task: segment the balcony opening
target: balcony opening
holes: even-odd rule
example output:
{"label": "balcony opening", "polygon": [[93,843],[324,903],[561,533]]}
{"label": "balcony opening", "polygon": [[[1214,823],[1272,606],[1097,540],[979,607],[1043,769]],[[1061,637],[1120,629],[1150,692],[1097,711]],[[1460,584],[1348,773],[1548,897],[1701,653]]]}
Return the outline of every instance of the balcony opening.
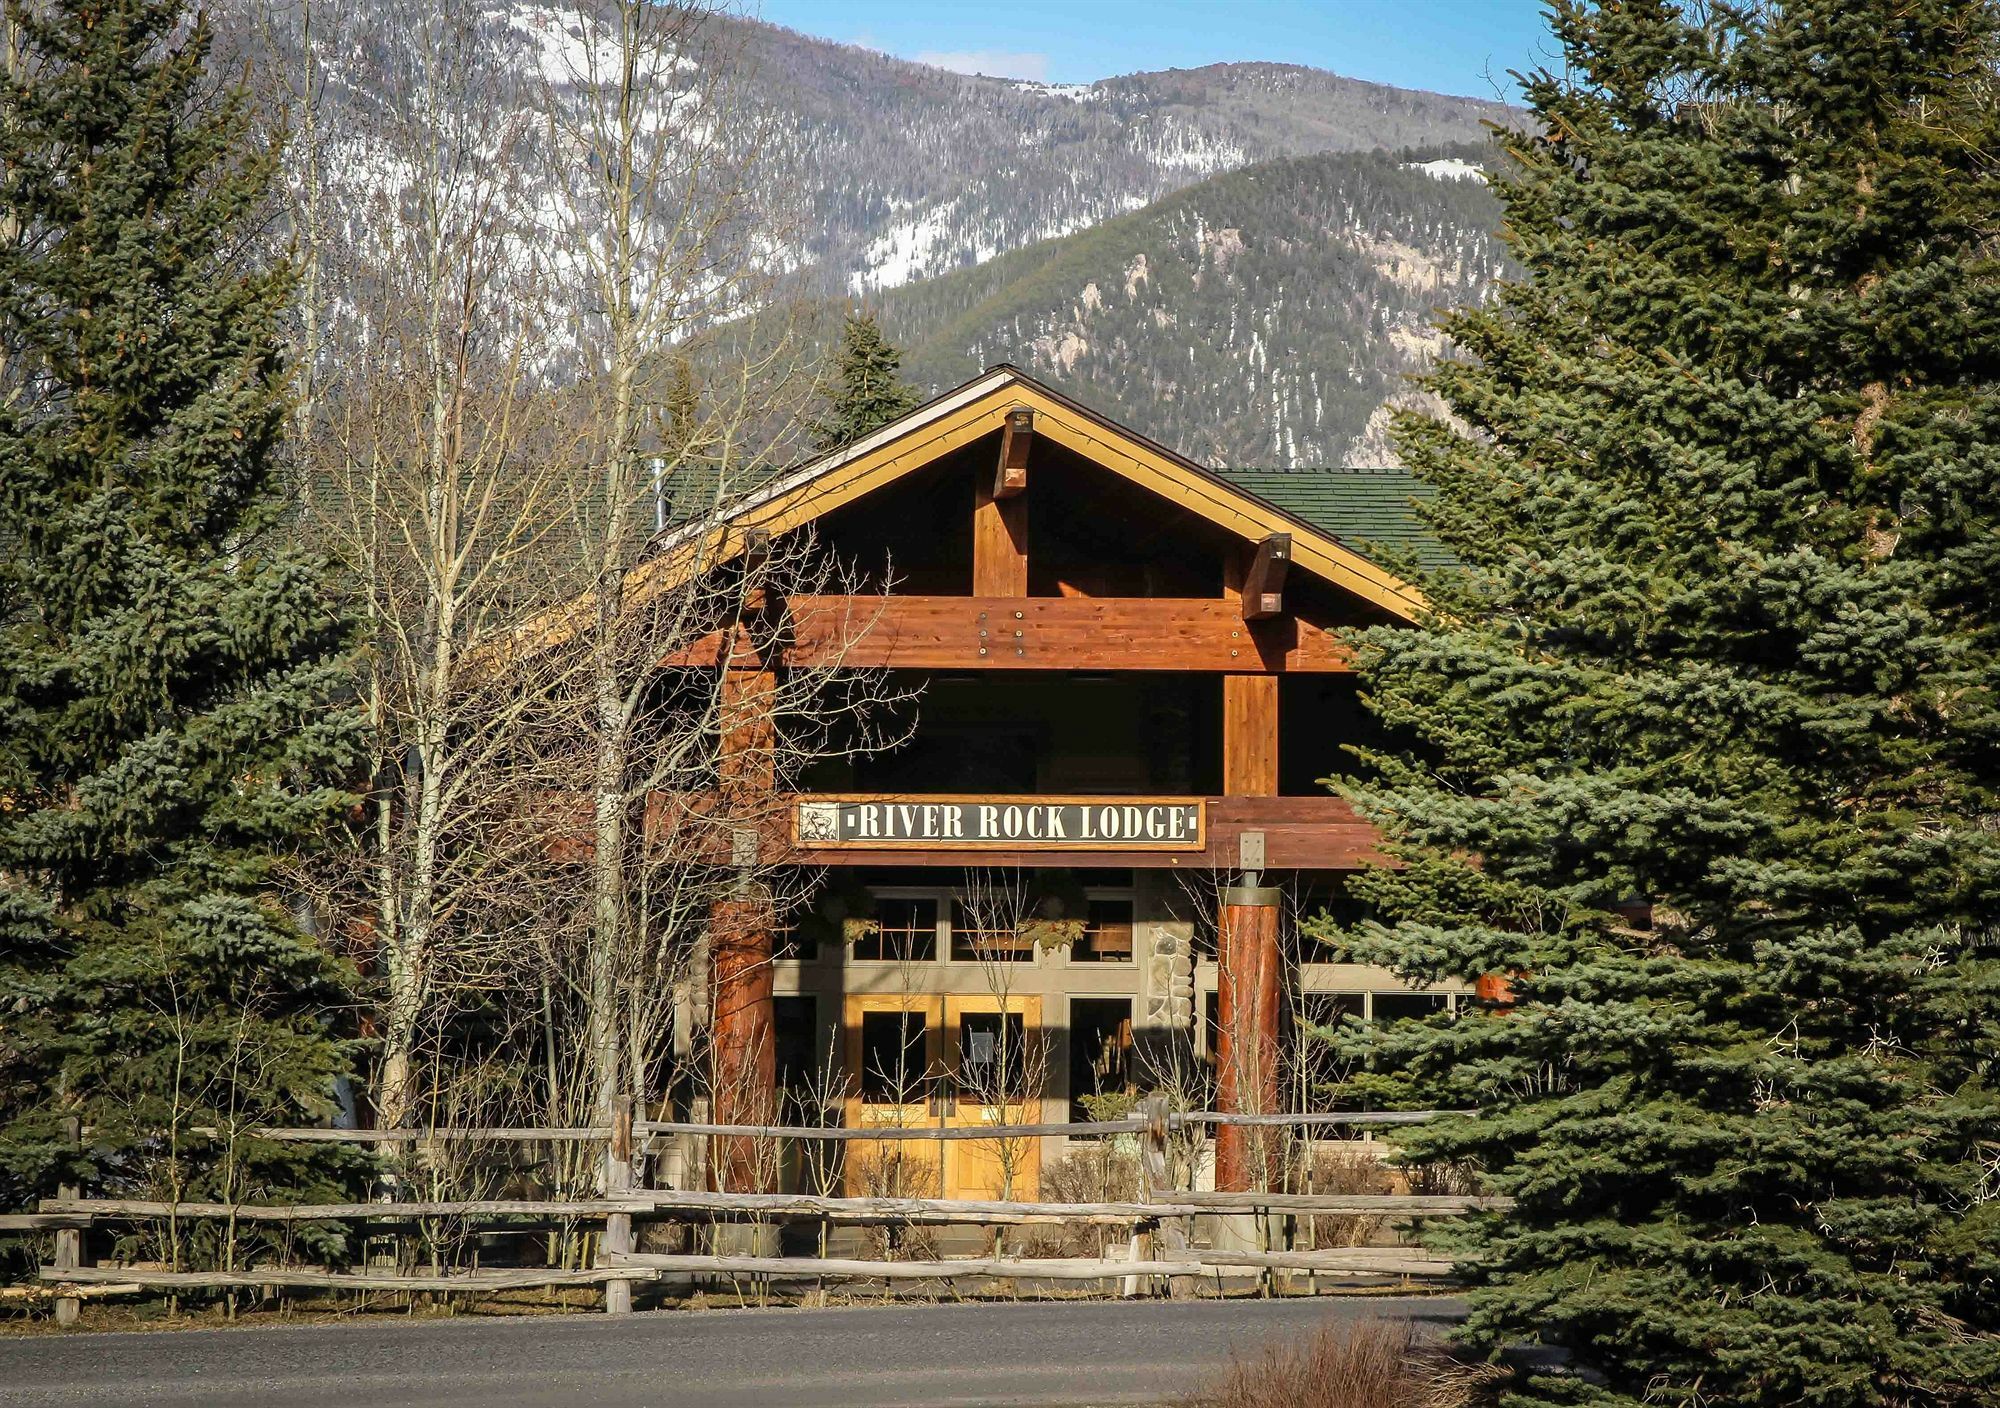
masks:
{"label": "balcony opening", "polygon": [[968,674],[896,672],[895,684],[919,691],[910,709],[914,730],[909,740],[891,752],[836,760],[811,770],[801,783],[806,791],[936,795],[1213,795],[1221,785],[1221,687],[1218,676],[1143,672],[1075,676],[1064,668],[1045,671]]}
{"label": "balcony opening", "polygon": [[1092,898],[1087,902],[1085,930],[1070,948],[1071,962],[1104,963],[1130,963],[1134,957],[1134,901],[1129,898]]}

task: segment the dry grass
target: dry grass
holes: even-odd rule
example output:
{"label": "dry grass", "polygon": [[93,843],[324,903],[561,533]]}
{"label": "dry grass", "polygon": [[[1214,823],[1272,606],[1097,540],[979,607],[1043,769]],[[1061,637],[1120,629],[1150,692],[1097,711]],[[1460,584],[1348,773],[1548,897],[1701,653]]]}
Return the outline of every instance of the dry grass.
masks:
{"label": "dry grass", "polygon": [[[854,1166],[854,1174],[863,1196],[899,1198],[934,1198],[940,1196],[938,1165],[895,1144],[891,1144],[860,1155]],[[923,1226],[872,1226],[864,1230],[865,1255],[878,1260],[932,1260],[938,1257],[937,1229]]]}
{"label": "dry grass", "polygon": [[1491,1401],[1506,1372],[1489,1366],[1462,1364],[1434,1345],[1416,1339],[1407,1325],[1377,1321],[1348,1326],[1328,1325],[1303,1342],[1275,1342],[1254,1358],[1237,1358],[1214,1382],[1178,1400],[1176,1408],[1476,1408]]}
{"label": "dry grass", "polygon": [[[1318,1147],[1307,1171],[1305,1191],[1316,1194],[1386,1194],[1394,1191],[1394,1177],[1373,1149],[1332,1147]],[[1314,1249],[1331,1249],[1367,1245],[1373,1240],[1386,1220],[1383,1216],[1362,1214],[1321,1214],[1302,1219],[1301,1231],[1305,1234],[1305,1245]]]}
{"label": "dry grass", "polygon": [[1468,1165],[1453,1163],[1412,1164],[1403,1170],[1409,1192],[1414,1195],[1428,1196],[1439,1195],[1473,1195],[1483,1191],[1477,1171]]}
{"label": "dry grass", "polygon": [[[1076,1202],[1137,1201],[1141,1189],[1137,1156],[1120,1150],[1109,1140],[1075,1147],[1043,1168],[1040,1184],[1042,1200],[1052,1202]],[[1128,1236],[1123,1230],[1077,1223],[1033,1230],[1024,1244],[1023,1254],[1032,1257],[1102,1257],[1114,1245],[1122,1248]]]}

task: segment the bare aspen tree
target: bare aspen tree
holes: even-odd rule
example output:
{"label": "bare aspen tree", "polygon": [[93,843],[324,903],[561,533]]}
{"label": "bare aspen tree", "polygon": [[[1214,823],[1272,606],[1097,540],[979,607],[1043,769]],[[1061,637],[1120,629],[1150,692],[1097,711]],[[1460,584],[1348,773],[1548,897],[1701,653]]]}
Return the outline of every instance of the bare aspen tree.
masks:
{"label": "bare aspen tree", "polygon": [[[647,1110],[674,1085],[767,1098],[769,1027],[723,1041],[707,1030],[709,987],[731,925],[766,941],[811,882],[766,844],[782,823],[782,791],[818,760],[882,745],[908,724],[881,676],[844,668],[841,643],[866,635],[884,578],[850,572],[805,529],[760,537],[716,525],[797,451],[793,433],[815,388],[813,342],[784,300],[785,224],[770,213],[759,119],[723,28],[703,5],[603,4],[494,22],[473,0],[354,13],[299,0],[267,11],[267,44],[286,59],[273,99],[311,133],[289,187],[290,218],[314,268],[298,354],[313,364],[299,439],[317,502],[311,522],[347,563],[374,647],[361,686],[378,742],[360,863],[326,879],[325,903],[379,977],[377,1122],[392,1126],[492,1104],[491,1058],[532,1080],[511,1085],[522,1113],[547,1124],[603,1123],[615,1093],[632,1092]],[[394,74],[364,113],[325,98],[330,63],[385,23],[399,28]],[[817,613],[828,648],[803,668],[772,669],[763,657],[775,633]],[[330,210],[319,172],[334,165],[365,173],[362,200]],[[735,993],[769,988],[768,953],[728,976]],[[674,1011],[694,989],[704,1031],[674,1033]],[[554,1182],[574,1187],[597,1176],[558,1150]],[[477,1051],[461,1018],[479,1009]]]}
{"label": "bare aspen tree", "polygon": [[[769,1020],[773,946],[817,878],[786,859],[792,793],[815,764],[899,742],[910,718],[902,695],[877,672],[848,668],[842,658],[874,625],[877,597],[801,529],[731,555],[745,531],[715,528],[715,512],[705,506],[634,569],[616,652],[635,699],[629,739],[613,792],[622,825],[607,842],[597,795],[571,805],[577,863],[551,867],[536,888],[551,921],[532,928],[561,1016],[553,1056],[563,1087],[562,1123],[591,1121],[608,1039],[618,1058],[610,1077],[650,1110],[676,1085],[725,1123],[771,1124],[780,1109]],[[588,625],[593,602],[556,612],[513,661],[509,670],[550,702],[548,725],[536,734],[543,794],[577,798],[599,762]],[[777,1169],[774,1141],[718,1139],[707,1168],[717,1188],[753,1191],[770,1185]],[[603,883],[602,846],[615,843],[621,924],[610,936],[595,924]],[[812,667],[769,668],[782,636],[831,641]],[[695,1030],[673,1030],[677,1011]]]}
{"label": "bare aspen tree", "polygon": [[[591,481],[576,517],[579,568],[592,585],[588,605],[575,623],[591,744],[592,835],[583,1024],[588,1044],[592,1119],[606,1118],[614,1095],[644,1077],[647,1005],[631,1003],[629,955],[661,952],[639,929],[681,930],[681,913],[658,925],[637,907],[641,897],[679,909],[718,899],[683,875],[644,885],[635,871],[635,805],[680,773],[685,760],[661,760],[658,740],[634,769],[658,648],[715,626],[712,599],[700,588],[659,595],[633,590],[632,579],[662,522],[662,486],[675,486],[675,511],[724,504],[760,477],[789,447],[769,443],[770,427],[796,420],[811,389],[793,336],[706,340],[699,411],[675,387],[676,354],[698,337],[760,311],[771,327],[784,230],[771,214],[761,119],[720,11],[702,3],[587,2],[563,14],[545,46],[545,151],[557,199],[547,240],[566,299],[578,312],[575,353],[580,455]],[[746,714],[785,714],[767,670],[738,675],[722,662],[713,672],[723,688],[742,686],[749,692],[688,710],[738,740],[758,732]],[[770,905],[754,878],[738,874],[733,904]],[[768,783],[772,770],[753,744],[758,780]],[[699,560],[685,580],[706,579],[713,563]]]}
{"label": "bare aspen tree", "polygon": [[294,390],[287,440],[295,505],[302,520],[310,518],[324,495],[313,474],[332,297],[339,291],[337,223],[330,214],[328,167],[330,141],[325,53],[338,49],[349,33],[342,8],[319,0],[263,0],[228,18],[237,21],[217,50],[238,49],[252,92],[268,123],[285,133],[284,160],[275,194],[284,214],[281,232],[298,279],[292,297],[293,333],[288,351]]}
{"label": "bare aspen tree", "polygon": [[[28,60],[23,46],[19,17],[12,6],[0,10],[0,80],[10,84],[26,81],[30,77]],[[14,408],[25,389],[18,347],[0,339],[0,407]],[[0,209],[0,246],[14,246],[22,241],[27,232],[23,230],[20,216],[11,208]],[[0,181],[8,178],[8,166],[0,160]]]}
{"label": "bare aspen tree", "polygon": [[549,451],[550,394],[535,381],[543,362],[540,315],[544,292],[511,187],[537,133],[531,115],[507,118],[505,65],[471,0],[443,0],[405,15],[413,31],[367,132],[325,133],[321,141],[344,160],[367,160],[384,178],[350,221],[366,242],[326,270],[328,298],[347,310],[312,438],[312,473],[327,498],[316,520],[352,572],[373,643],[364,690],[377,741],[365,886],[347,885],[341,908],[374,955],[380,976],[378,1122],[401,1126],[423,1103],[417,1080],[422,1034],[439,1029],[431,1004],[453,1004],[457,984],[489,982],[485,904],[493,888],[520,881],[517,831],[496,818],[515,797],[504,772],[534,700],[476,666],[484,646],[575,585],[551,576],[543,550],[571,488],[572,466]]}

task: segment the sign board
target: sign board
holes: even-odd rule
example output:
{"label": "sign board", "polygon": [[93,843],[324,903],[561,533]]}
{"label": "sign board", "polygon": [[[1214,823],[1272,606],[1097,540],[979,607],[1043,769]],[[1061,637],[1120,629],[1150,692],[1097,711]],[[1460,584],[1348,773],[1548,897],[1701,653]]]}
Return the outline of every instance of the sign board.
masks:
{"label": "sign board", "polygon": [[793,840],[802,849],[1089,850],[1203,850],[1206,846],[1206,803],[1196,798],[1033,797],[815,797],[798,799],[793,810]]}

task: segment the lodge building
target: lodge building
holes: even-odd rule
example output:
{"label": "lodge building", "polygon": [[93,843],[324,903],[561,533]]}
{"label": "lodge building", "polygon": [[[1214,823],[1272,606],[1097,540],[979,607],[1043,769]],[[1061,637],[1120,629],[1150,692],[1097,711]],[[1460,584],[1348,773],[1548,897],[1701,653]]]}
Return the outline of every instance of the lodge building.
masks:
{"label": "lodge building", "polygon": [[[861,639],[843,643],[845,664],[881,668],[921,694],[905,744],[825,764],[785,804],[781,860],[823,874],[817,899],[784,925],[751,923],[716,952],[708,1018],[732,1098],[716,1100],[717,1118],[795,1109],[785,1091],[841,1089],[837,1118],[850,1125],[1054,1123],[1085,1119],[1124,1093],[1175,1081],[1190,1100],[1248,1113],[1298,1106],[1319,1078],[1288,1048],[1300,1023],[1406,1016],[1459,1001],[1456,990],[1410,991],[1385,971],[1330,962],[1298,933],[1297,916],[1339,899],[1343,876],[1379,860],[1374,832],[1319,781],[1354,765],[1341,746],[1369,734],[1340,628],[1411,619],[1420,599],[1369,555],[1384,546],[1421,549],[1401,471],[1208,470],[1003,365],[853,443],[775,477],[700,529],[752,553],[760,535],[810,527],[823,550],[882,574]],[[976,1140],[929,1143],[928,1186],[896,1190],[952,1197],[1035,1196],[1037,1172],[1071,1142],[1054,1134],[1012,1161]],[[703,644],[677,661],[744,672],[740,693],[754,694],[758,673],[811,664],[824,644],[804,625],[760,654]],[[1204,1181],[1244,1188],[1253,1177],[1241,1139],[1224,1130]],[[860,1191],[870,1140],[848,1145],[848,1191]]]}

